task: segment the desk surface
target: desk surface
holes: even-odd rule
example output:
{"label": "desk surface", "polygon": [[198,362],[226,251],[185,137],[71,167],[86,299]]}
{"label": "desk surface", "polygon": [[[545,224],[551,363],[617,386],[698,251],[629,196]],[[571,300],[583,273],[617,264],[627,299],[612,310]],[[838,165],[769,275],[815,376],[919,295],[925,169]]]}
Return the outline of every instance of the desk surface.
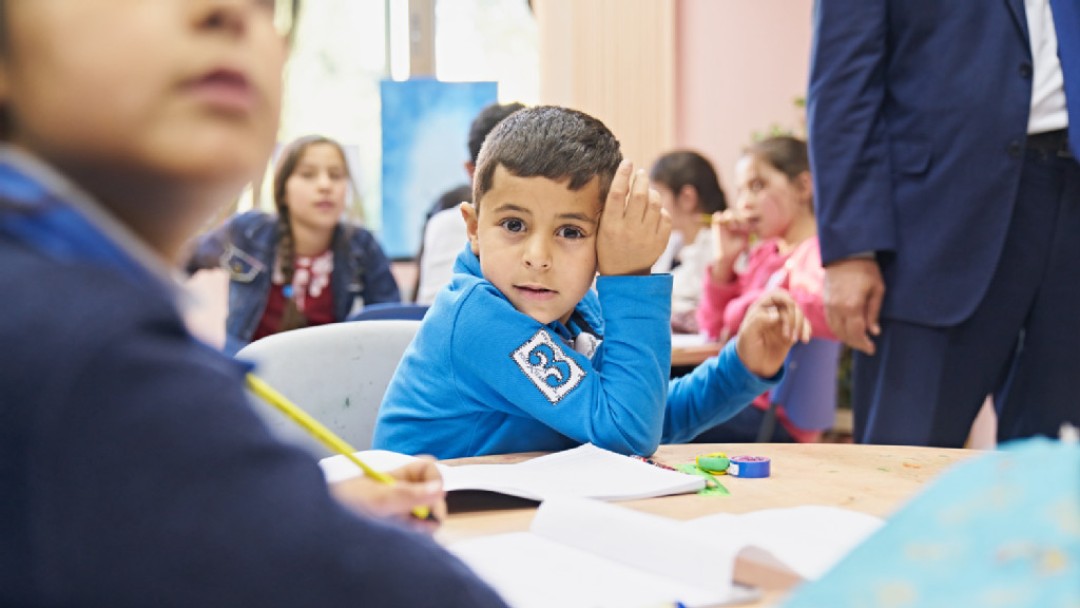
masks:
{"label": "desk surface", "polygon": [[693,367],[699,365],[710,357],[717,355],[720,351],[722,344],[715,342],[706,342],[698,344],[687,344],[673,345],[671,355],[671,367]]}
{"label": "desk surface", "polygon": [[[980,453],[975,450],[841,444],[686,444],[661,446],[654,458],[668,465],[693,462],[695,455],[724,450],[729,456],[742,455],[766,456],[771,459],[771,477],[764,479],[740,479],[722,475],[720,479],[730,492],[730,496],[712,496],[682,495],[622,502],[622,506],[683,520],[720,512],[738,513],[768,508],[789,507],[810,504],[838,506],[884,517],[898,508],[922,486],[950,465]],[[528,529],[535,509],[512,509],[508,510],[451,514],[436,536],[440,542],[449,543],[466,538]],[[500,463],[517,462],[540,454],[531,453],[452,460],[445,464]],[[761,601],[747,606],[772,606],[784,596],[783,591],[767,589]]]}

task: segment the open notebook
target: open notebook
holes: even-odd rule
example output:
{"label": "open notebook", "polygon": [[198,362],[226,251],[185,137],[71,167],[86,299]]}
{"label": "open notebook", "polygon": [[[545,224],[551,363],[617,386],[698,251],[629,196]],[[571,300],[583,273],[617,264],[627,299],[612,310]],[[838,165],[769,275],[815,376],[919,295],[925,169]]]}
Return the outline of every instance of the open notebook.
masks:
{"label": "open notebook", "polygon": [[[514,464],[438,465],[444,479],[444,487],[449,492],[457,490],[484,490],[539,501],[558,496],[584,497],[602,500],[625,500],[694,492],[703,489],[705,482],[703,478],[661,468],[588,444]],[[388,470],[404,465],[414,457],[381,450],[370,450],[356,453],[359,458],[377,470]],[[360,470],[344,456],[334,456],[319,461],[328,482],[332,482],[361,474]]]}
{"label": "open notebook", "polygon": [[766,510],[739,515],[719,514],[682,522],[588,499],[556,498],[542,503],[528,532],[508,533],[461,541],[448,547],[516,608],[565,607],[625,607],[682,604],[691,608],[741,603],[757,598],[756,592],[732,583],[736,556],[787,571],[800,579],[815,580],[858,543],[882,525],[879,518],[845,509],[812,506]]}

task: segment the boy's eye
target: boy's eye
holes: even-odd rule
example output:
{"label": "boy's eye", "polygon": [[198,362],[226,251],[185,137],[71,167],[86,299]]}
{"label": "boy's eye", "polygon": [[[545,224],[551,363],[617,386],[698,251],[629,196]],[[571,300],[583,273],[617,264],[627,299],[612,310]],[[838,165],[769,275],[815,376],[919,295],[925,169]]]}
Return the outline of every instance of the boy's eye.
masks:
{"label": "boy's eye", "polygon": [[558,229],[557,236],[569,239],[578,239],[585,238],[586,234],[583,230],[575,226],[565,226]]}
{"label": "boy's eye", "polygon": [[509,218],[501,221],[499,225],[510,232],[516,233],[524,231],[525,227],[524,222],[519,219],[513,218]]}
{"label": "boy's eye", "polygon": [[752,192],[757,192],[761,191],[764,187],[764,182],[760,180],[752,180],[749,185],[749,190]]}

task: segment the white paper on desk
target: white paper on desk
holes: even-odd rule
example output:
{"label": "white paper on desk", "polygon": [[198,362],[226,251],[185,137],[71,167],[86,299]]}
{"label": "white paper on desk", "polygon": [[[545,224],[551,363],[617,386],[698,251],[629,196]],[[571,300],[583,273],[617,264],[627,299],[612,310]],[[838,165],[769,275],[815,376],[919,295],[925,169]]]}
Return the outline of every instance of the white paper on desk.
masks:
{"label": "white paper on desk", "polygon": [[806,505],[797,507],[760,510],[741,514],[719,513],[684,522],[680,524],[703,540],[714,539],[719,543],[734,543],[746,548],[739,553],[746,559],[790,571],[806,581],[819,578],[853,548],[879,529],[884,523],[882,519],[865,513],[829,506]]}
{"label": "white paper on desk", "polygon": [[[447,491],[462,490],[484,490],[536,500],[542,500],[559,496],[582,497],[604,500],[626,500],[699,491],[704,487],[704,478],[664,469],[588,444],[513,464],[438,465]],[[359,458],[377,470],[388,470],[407,464],[413,457],[381,450],[370,450],[356,453]],[[319,461],[328,482],[332,482],[361,474],[359,469],[343,456],[334,456]]]}
{"label": "white paper on desk", "polygon": [[543,502],[528,532],[495,535],[457,542],[448,547],[517,608],[549,606],[646,606],[679,601],[688,606],[711,606],[753,600],[750,590],[731,584],[736,556],[793,573],[805,579],[816,579],[853,547],[883,524],[880,518],[840,508],[812,506],[765,510],[738,515],[722,513],[684,522],[585,499],[557,498]]}
{"label": "white paper on desk", "polygon": [[452,544],[449,548],[498,591],[513,608],[568,607],[621,607],[648,606],[678,601],[688,606],[709,606],[751,599],[753,592],[731,584],[735,547],[726,549],[703,541],[678,521],[586,499],[560,498],[543,501],[529,531],[470,539]]}

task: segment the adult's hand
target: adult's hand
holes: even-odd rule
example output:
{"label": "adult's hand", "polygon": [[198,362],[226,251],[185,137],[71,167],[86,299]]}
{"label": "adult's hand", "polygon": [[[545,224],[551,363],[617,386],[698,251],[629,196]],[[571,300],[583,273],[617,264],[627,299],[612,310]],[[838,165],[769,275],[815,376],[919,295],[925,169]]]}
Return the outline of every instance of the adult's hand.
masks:
{"label": "adult's hand", "polygon": [[880,335],[879,315],[885,290],[884,281],[877,263],[874,259],[852,258],[838,261],[827,266],[825,270],[824,299],[827,323],[839,340],[853,348],[870,355],[875,354],[875,345],[871,338]]}

